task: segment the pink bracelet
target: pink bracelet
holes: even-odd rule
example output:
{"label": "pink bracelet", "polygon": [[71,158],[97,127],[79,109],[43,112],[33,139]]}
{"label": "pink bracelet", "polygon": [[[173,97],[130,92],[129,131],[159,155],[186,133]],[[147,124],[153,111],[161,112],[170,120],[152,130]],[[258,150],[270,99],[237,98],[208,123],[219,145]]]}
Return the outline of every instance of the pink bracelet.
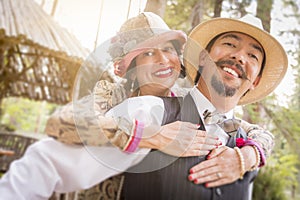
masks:
{"label": "pink bracelet", "polygon": [[255,146],[257,149],[260,155],[260,165],[259,163],[258,167],[261,167],[265,165],[266,160],[265,155],[263,150],[258,143],[257,143],[251,139],[249,138],[246,140],[242,138],[236,138],[236,146],[240,148],[244,146]]}
{"label": "pink bracelet", "polygon": [[135,152],[138,147],[139,144],[142,138],[142,136],[144,128],[144,123],[140,122],[136,120],[134,120],[133,135],[132,133],[128,141],[126,146],[124,147],[123,151],[130,153]]}

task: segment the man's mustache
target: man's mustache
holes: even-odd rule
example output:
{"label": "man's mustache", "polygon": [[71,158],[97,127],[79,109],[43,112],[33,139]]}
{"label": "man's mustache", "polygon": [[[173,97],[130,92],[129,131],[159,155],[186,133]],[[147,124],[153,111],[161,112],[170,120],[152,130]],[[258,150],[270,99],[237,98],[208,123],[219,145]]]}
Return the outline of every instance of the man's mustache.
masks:
{"label": "man's mustache", "polygon": [[234,66],[241,72],[241,78],[247,80],[251,81],[248,78],[246,73],[240,64],[235,62],[232,60],[219,60],[221,61],[217,61],[216,64],[219,68],[220,67],[225,64],[229,65]]}

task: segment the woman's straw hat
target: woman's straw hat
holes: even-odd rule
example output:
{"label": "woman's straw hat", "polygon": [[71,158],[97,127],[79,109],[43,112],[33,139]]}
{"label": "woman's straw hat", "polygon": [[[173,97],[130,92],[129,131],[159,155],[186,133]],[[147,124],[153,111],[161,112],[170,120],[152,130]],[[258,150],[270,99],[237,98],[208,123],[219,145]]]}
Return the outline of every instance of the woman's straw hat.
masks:
{"label": "woman's straw hat", "polygon": [[[239,19],[221,18],[214,18],[198,25],[193,29],[189,35],[189,40],[186,44],[184,62],[186,69],[187,75],[190,81],[194,82],[197,73],[199,61],[199,52],[205,48],[214,37],[222,33],[229,32],[240,32],[249,35],[258,41],[264,49],[265,53],[265,64],[260,82],[254,90],[250,90],[245,96],[240,99],[239,105],[243,105],[255,102],[261,100],[272,92],[282,80],[286,72],[288,64],[288,61],[286,53],[281,44],[272,36],[268,32],[264,31],[261,20],[249,14]],[[194,50],[197,45],[199,50]]]}
{"label": "woman's straw hat", "polygon": [[153,13],[149,12],[143,12],[137,16],[127,20],[121,27],[119,31],[115,37],[111,41],[111,45],[108,51],[112,58],[115,64],[115,68],[114,73],[122,78],[124,76],[129,66],[133,59],[143,51],[148,48],[152,48],[159,44],[172,40],[178,40],[181,50],[183,49],[183,46],[186,42],[186,35],[183,31],[175,30],[171,30],[165,22],[157,15]]}

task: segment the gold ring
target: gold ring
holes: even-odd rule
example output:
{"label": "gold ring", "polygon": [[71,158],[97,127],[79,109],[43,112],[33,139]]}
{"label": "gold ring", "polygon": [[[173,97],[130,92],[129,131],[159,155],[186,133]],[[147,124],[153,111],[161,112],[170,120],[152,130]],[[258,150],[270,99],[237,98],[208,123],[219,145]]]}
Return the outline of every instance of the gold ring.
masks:
{"label": "gold ring", "polygon": [[216,174],[219,179],[222,177],[221,174],[222,173],[217,172]]}

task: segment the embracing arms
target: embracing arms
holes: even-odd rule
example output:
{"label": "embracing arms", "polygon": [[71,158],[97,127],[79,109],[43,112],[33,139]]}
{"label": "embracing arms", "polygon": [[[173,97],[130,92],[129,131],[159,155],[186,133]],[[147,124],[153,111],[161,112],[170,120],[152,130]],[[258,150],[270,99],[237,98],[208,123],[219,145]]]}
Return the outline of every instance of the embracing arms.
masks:
{"label": "embracing arms", "polygon": [[[108,141],[122,150],[126,150],[130,141],[134,139],[134,132],[139,124],[129,120],[125,120],[121,118],[115,119],[105,116],[106,111],[118,104],[127,98],[126,93],[123,87],[114,83],[110,83],[106,81],[98,81],[95,87],[93,94],[83,98],[74,103],[70,103],[62,107],[53,114],[48,120],[45,131],[48,135],[53,137],[62,142],[72,144],[85,144],[89,145],[100,146],[108,142]],[[206,155],[211,148],[218,146],[218,142],[213,138],[207,138],[206,133],[202,131],[197,131],[197,126],[186,122],[175,122],[168,125],[162,126],[160,130],[151,138],[143,138],[140,142],[139,147],[146,148],[154,148],[158,149],[164,147],[175,139],[179,132],[192,132],[196,134],[186,138],[186,142],[191,142],[194,137],[198,138],[192,142],[194,143],[209,141],[208,146],[204,146],[196,152],[194,151],[187,154],[191,156],[197,154]],[[241,126],[246,132],[248,137],[260,144],[266,156],[269,156],[274,144],[274,138],[272,134],[258,126],[242,121]]]}

